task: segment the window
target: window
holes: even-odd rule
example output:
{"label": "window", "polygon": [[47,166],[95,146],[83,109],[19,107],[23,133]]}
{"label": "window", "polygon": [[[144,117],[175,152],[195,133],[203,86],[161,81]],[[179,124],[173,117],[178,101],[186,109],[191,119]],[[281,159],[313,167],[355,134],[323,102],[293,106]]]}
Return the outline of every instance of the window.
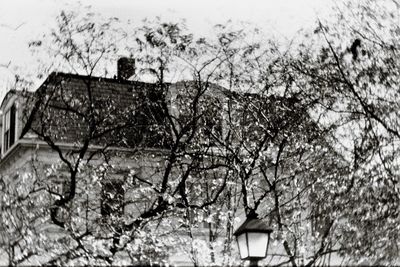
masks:
{"label": "window", "polygon": [[311,231],[312,235],[316,236],[320,236],[324,235],[326,230],[328,229],[330,221],[330,219],[329,215],[320,214],[316,214],[311,216]]}
{"label": "window", "polygon": [[196,209],[190,209],[186,210],[186,214],[184,216],[187,220],[187,222],[192,226],[190,227],[195,227],[201,229],[201,230],[210,229],[212,222],[211,217],[208,215],[209,211],[207,211]]}
{"label": "window", "polygon": [[102,186],[101,203],[101,215],[104,217],[114,216],[118,217],[122,216],[123,212],[124,198],[124,193],[123,182],[116,180],[111,181],[103,182]]}
{"label": "window", "polygon": [[318,198],[315,192],[311,192],[309,197],[312,202],[310,218],[311,220],[311,232],[313,235],[318,236],[324,235],[325,231],[327,230],[331,222],[330,212],[329,207],[324,204],[327,204],[323,202],[323,199]]}
{"label": "window", "polygon": [[68,177],[68,174],[63,174],[61,175],[52,175],[47,178],[49,183],[48,184],[50,187],[51,191],[64,197],[68,196],[70,192],[70,181]]}
{"label": "window", "polygon": [[15,138],[16,120],[16,110],[15,105],[11,105],[13,106],[5,113],[4,124],[4,137],[3,142],[4,152],[8,150],[15,142]]}

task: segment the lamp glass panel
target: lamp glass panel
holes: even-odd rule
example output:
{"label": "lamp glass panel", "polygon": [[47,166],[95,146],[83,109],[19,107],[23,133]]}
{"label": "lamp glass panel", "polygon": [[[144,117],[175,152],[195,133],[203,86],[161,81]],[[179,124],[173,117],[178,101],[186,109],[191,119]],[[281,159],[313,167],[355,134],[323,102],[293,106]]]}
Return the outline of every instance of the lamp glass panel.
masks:
{"label": "lamp glass panel", "polygon": [[251,257],[266,257],[266,252],[268,241],[269,235],[266,233],[248,233],[249,255]]}
{"label": "lamp glass panel", "polygon": [[248,253],[247,242],[246,233],[243,233],[238,236],[237,237],[237,241],[241,258],[242,259],[246,258],[250,255]]}

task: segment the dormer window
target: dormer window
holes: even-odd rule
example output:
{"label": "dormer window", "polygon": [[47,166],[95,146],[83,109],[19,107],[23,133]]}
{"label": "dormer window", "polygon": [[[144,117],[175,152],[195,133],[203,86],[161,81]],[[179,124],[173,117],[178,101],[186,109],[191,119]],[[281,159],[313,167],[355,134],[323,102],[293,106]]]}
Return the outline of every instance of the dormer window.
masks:
{"label": "dormer window", "polygon": [[15,104],[13,104],[10,109],[7,110],[4,116],[4,131],[3,142],[4,152],[5,152],[15,143],[15,139],[16,119],[16,109]]}

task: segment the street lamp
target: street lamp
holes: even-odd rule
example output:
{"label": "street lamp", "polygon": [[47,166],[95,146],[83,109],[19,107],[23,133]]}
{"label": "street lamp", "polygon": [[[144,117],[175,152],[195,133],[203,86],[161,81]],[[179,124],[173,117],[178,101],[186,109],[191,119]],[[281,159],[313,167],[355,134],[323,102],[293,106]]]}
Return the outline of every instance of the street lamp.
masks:
{"label": "street lamp", "polygon": [[250,261],[250,266],[258,266],[258,261],[266,257],[269,243],[270,235],[272,231],[265,222],[258,218],[256,212],[251,211],[247,217],[246,221],[234,232],[238,245],[241,259]]}

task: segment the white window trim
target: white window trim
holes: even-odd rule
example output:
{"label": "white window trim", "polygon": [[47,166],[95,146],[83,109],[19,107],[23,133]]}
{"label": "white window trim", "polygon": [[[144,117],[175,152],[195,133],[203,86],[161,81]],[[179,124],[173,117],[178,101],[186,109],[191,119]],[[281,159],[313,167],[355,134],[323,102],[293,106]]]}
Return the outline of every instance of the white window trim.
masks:
{"label": "white window trim", "polygon": [[[2,120],[1,141],[1,154],[3,158],[16,144],[18,140],[18,133],[19,119],[18,121],[19,115],[19,108],[18,102],[14,99],[8,103],[6,107],[3,111],[1,115],[2,116]],[[15,139],[13,144],[6,150],[5,149],[5,142],[4,138],[6,125],[6,119],[7,113],[11,112],[11,109],[14,104],[15,106],[15,122],[14,137]],[[10,122],[8,123],[11,123],[11,119],[10,117]]]}

